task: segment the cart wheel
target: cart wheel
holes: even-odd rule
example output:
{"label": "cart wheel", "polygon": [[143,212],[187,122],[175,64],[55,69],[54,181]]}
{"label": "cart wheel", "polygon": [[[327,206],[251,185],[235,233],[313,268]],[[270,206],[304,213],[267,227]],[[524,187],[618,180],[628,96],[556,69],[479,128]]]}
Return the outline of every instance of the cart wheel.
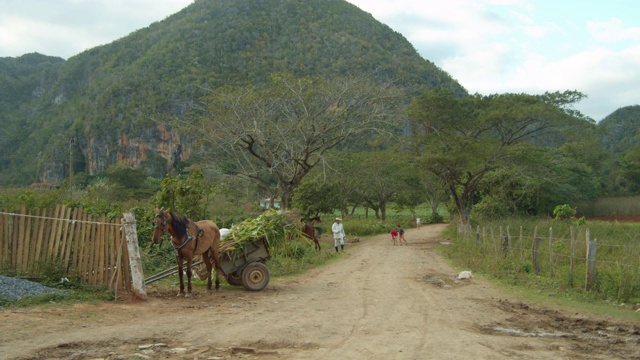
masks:
{"label": "cart wheel", "polygon": [[226,278],[228,283],[231,285],[238,286],[242,286],[243,284],[242,278],[241,275],[236,272],[234,272],[229,274],[228,274]]}
{"label": "cart wheel", "polygon": [[270,280],[270,276],[268,268],[263,264],[258,262],[254,262],[249,264],[243,269],[242,274],[242,282],[245,288],[252,291],[259,291],[265,288]]}

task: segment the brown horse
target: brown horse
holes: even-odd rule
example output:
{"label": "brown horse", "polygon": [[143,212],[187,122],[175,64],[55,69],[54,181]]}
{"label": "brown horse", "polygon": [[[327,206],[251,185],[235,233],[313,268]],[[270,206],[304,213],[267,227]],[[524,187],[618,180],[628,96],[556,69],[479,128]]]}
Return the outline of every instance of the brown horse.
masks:
{"label": "brown horse", "polygon": [[[220,232],[216,224],[209,220],[204,220],[195,222],[182,215],[170,211],[170,209],[164,210],[160,210],[156,209],[156,215],[154,219],[154,227],[153,242],[156,244],[160,243],[162,236],[168,231],[172,237],[172,243],[176,252],[176,257],[180,282],[180,291],[178,296],[185,296],[190,297],[192,292],[191,280],[193,256],[201,254],[208,273],[207,292],[211,291],[212,283],[212,265],[215,265],[216,272],[215,287],[218,291],[220,287],[219,282],[219,274],[221,274],[219,253],[220,243]],[[183,261],[186,257],[187,263],[187,277],[188,281],[186,296],[183,278]]]}
{"label": "brown horse", "polygon": [[322,233],[322,229],[319,227],[314,227],[314,222],[322,222],[317,214],[314,218],[300,220],[303,222],[302,227],[302,233],[309,238],[314,241],[316,251],[317,250],[321,250],[321,247],[319,243],[319,238],[315,234],[317,231],[319,235]]}

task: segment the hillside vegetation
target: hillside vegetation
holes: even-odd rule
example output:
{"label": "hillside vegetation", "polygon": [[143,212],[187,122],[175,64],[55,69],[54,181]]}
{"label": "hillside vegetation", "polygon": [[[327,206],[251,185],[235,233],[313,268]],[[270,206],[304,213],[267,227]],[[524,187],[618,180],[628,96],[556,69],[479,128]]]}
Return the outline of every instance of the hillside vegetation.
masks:
{"label": "hillside vegetation", "polygon": [[[281,0],[253,1],[244,0],[206,1],[200,0],[173,15],[109,44],[90,49],[65,61],[37,54],[0,59],[0,79],[9,79],[0,83],[0,94],[11,94],[0,99],[0,126],[13,130],[1,138],[2,145],[11,151],[0,154],[0,184],[28,184],[41,181],[59,183],[69,174],[69,161],[73,161],[73,171],[97,174],[121,160],[138,167],[143,155],[126,147],[138,140],[147,144],[148,156],[158,155],[159,139],[165,136],[155,127],[173,118],[183,116],[208,89],[231,85],[257,84],[265,82],[271,73],[285,72],[297,76],[331,77],[372,73],[380,81],[392,82],[415,94],[421,88],[448,88],[460,95],[467,94],[463,87],[431,62],[422,58],[405,38],[358,8],[342,0],[285,1]],[[174,154],[159,154],[165,159],[165,173],[177,161],[188,157],[188,143],[188,138],[171,139]]]}

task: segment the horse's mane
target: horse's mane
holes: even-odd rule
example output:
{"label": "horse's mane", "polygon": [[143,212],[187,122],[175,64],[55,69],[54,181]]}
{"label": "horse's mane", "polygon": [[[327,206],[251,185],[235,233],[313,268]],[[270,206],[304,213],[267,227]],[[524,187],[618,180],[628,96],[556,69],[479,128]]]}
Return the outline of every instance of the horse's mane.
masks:
{"label": "horse's mane", "polygon": [[176,213],[170,211],[171,219],[171,226],[176,234],[176,237],[179,238],[187,234],[187,228],[190,221],[186,216]]}

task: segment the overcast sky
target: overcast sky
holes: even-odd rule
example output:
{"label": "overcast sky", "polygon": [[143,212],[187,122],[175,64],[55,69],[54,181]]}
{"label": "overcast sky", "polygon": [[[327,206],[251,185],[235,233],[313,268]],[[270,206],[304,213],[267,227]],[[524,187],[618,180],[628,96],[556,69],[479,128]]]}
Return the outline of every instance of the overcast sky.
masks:
{"label": "overcast sky", "polygon": [[[538,94],[547,91],[579,90],[589,96],[575,107],[597,122],[620,107],[640,104],[640,17],[635,0],[347,0],[406,37],[421,55],[448,73],[471,93],[490,94],[508,92]],[[190,4],[194,0],[0,0],[0,57],[14,57],[33,52],[68,58],[92,47],[109,43],[151,23],[162,20]]]}

